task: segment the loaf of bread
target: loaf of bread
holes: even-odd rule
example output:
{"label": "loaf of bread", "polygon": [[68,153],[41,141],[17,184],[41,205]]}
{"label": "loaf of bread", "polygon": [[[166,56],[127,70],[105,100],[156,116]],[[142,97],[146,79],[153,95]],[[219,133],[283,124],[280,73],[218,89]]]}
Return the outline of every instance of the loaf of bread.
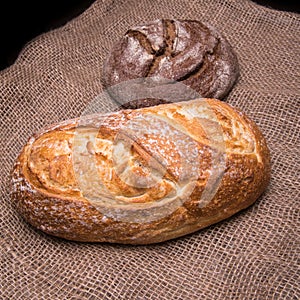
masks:
{"label": "loaf of bread", "polygon": [[[224,35],[211,25],[202,22],[198,20],[182,20],[158,19],[129,28],[125,34],[113,45],[110,52],[105,61],[103,71],[103,83],[110,93],[110,87],[114,87],[111,95],[119,104],[124,105],[123,88],[121,93],[117,93],[115,86],[124,82],[136,79],[153,77],[161,79],[160,85],[163,85],[165,79],[176,81],[188,86],[202,97],[222,99],[226,96],[233,86],[237,79],[239,74],[239,66],[237,57],[232,47]],[[146,102],[139,102],[138,104],[142,105]],[[185,97],[184,93],[181,97]]]}
{"label": "loaf of bread", "polygon": [[65,121],[51,126],[32,136],[22,150],[17,160],[12,173],[12,199],[18,211],[30,224],[51,235],[77,241],[147,244],[161,242],[191,233],[227,218],[251,205],[261,195],[268,185],[270,174],[270,158],[265,139],[257,126],[242,113],[225,103],[214,99],[199,99],[189,101],[166,104],[133,110],[123,110],[103,115],[93,115],[82,118]]}

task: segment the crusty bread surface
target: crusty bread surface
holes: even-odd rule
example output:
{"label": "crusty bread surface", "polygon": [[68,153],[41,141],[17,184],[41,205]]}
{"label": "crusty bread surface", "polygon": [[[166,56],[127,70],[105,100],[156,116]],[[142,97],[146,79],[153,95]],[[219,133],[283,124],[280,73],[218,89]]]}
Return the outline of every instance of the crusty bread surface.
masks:
{"label": "crusty bread surface", "polygon": [[[211,25],[202,22],[198,20],[184,20],[158,19],[129,28],[125,34],[114,44],[104,63],[103,74],[103,83],[106,88],[115,87],[124,82],[127,84],[132,80],[140,78],[158,77],[176,81],[188,86],[202,97],[223,99],[229,92],[239,76],[239,65],[238,60],[233,48],[224,35]],[[115,88],[111,94],[115,100],[121,104],[124,104],[123,89],[118,94]]]}
{"label": "crusty bread surface", "polygon": [[226,103],[213,99],[199,99],[188,101],[161,105],[133,110],[123,110],[104,115],[95,115],[66,121],[49,126],[30,138],[19,154],[12,173],[12,199],[18,211],[33,226],[51,235],[77,241],[122,243],[129,244],[145,244],[156,243],[179,237],[191,233],[227,218],[251,205],[266,189],[270,176],[270,156],[266,142],[260,130],[248,117]]}

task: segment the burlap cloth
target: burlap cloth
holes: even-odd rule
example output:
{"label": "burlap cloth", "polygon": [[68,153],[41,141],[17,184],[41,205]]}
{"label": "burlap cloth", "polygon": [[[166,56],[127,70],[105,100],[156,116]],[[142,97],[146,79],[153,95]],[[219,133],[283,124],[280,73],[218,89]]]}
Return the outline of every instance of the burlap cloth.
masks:
{"label": "burlap cloth", "polygon": [[[26,46],[14,65],[0,73],[1,121],[1,189],[0,226],[1,258],[0,299],[199,299],[300,299],[299,271],[300,233],[299,194],[299,152],[300,46],[300,15],[272,10],[247,1],[221,0],[195,0],[185,1],[175,0],[97,1],[81,15],[63,27],[40,36]],[[225,100],[244,111],[259,124],[267,139],[272,153],[272,180],[267,192],[250,208],[223,222],[188,236],[161,244],[148,246],[126,246],[69,242],[43,234],[24,222],[11,205],[9,195],[9,174],[18,152],[31,134],[45,125],[58,121],[79,116],[85,108],[102,90],[101,79],[103,62],[114,42],[132,25],[162,17],[167,18],[188,18],[206,21],[217,27],[228,39],[237,53],[241,68],[241,75],[238,83]]]}

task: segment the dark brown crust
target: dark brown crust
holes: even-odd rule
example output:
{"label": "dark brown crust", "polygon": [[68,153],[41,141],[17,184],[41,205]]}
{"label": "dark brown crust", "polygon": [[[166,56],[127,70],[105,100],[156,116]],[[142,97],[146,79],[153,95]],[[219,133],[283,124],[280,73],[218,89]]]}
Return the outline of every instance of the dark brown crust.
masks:
{"label": "dark brown crust", "polygon": [[144,107],[156,106],[157,105],[170,103],[172,103],[168,101],[163,99],[147,98],[143,99],[139,99],[135,100],[125,103],[120,106],[120,109],[136,109]]}
{"label": "dark brown crust", "polygon": [[[157,243],[191,233],[227,218],[250,205],[263,193],[267,186],[270,178],[270,156],[265,140],[257,126],[244,115],[226,106],[234,118],[240,117],[246,122],[249,131],[255,137],[258,155],[262,158],[259,163],[255,154],[245,155],[237,153],[227,154],[226,169],[219,189],[211,202],[202,208],[198,204],[203,188],[200,186],[195,188],[189,200],[171,214],[159,220],[146,223],[133,223],[117,221],[106,217],[101,213],[85,198],[55,194],[39,189],[30,182],[23,172],[27,169],[28,159],[28,152],[31,144],[41,136],[48,132],[54,135],[58,132],[76,127],[78,121],[72,120],[51,126],[30,139],[23,149],[18,158],[12,173],[12,199],[21,215],[33,226],[49,234],[71,240],[79,241],[120,243],[133,244],[144,244]],[[225,104],[221,102],[216,104],[223,108]],[[162,104],[161,109],[165,108]]]}
{"label": "dark brown crust", "polygon": [[[198,97],[213,98],[221,99],[226,96],[238,78],[239,70],[237,58],[231,46],[224,36],[217,31],[213,26],[194,20],[174,20],[164,19],[155,21],[129,29],[123,37],[115,44],[104,65],[103,76],[104,86],[107,88],[132,79],[157,76],[183,83],[198,93]],[[118,97],[118,94],[114,93],[111,95],[116,101],[122,104],[122,97]]]}

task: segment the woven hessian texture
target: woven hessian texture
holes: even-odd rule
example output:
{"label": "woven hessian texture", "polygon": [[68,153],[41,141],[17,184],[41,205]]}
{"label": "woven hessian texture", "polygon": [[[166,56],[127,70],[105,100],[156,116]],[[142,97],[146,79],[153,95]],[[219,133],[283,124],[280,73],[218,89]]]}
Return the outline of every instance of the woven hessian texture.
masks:
{"label": "woven hessian texture", "polygon": [[[0,73],[1,123],[1,185],[0,230],[1,260],[0,299],[160,299],[252,299],[300,299],[299,274],[300,270],[299,157],[300,59],[300,15],[272,10],[244,0],[210,0],[187,1],[175,0],[97,1],[80,16],[60,28],[39,36],[24,48],[15,64]],[[31,227],[15,211],[9,199],[9,174],[19,151],[30,135],[44,126],[62,120],[80,116],[87,106],[102,90],[101,78],[103,62],[113,44],[131,26],[158,18],[177,18],[196,19],[208,22],[215,26],[225,35],[236,51],[241,68],[241,74],[238,82],[225,100],[245,112],[259,125],[266,137],[272,154],[272,178],[268,190],[253,206],[229,219],[193,234],[157,245],[145,246],[125,246],[121,245],[71,242],[49,236]]]}

